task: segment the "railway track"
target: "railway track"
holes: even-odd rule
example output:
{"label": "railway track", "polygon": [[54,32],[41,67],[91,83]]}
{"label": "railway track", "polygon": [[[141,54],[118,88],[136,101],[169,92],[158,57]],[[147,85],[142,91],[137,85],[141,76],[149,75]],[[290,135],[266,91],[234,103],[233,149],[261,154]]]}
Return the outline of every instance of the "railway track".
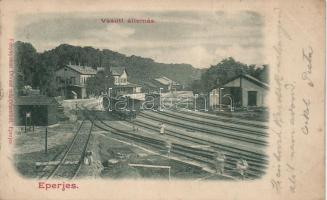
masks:
{"label": "railway track", "polygon": [[214,117],[209,117],[208,115],[204,115],[200,116],[193,113],[193,112],[167,111],[162,111],[157,113],[165,116],[174,118],[187,120],[191,122],[200,122],[206,125],[233,131],[241,131],[245,133],[247,133],[251,135],[263,136],[267,136],[267,131],[265,127],[258,127],[258,124],[257,124],[246,123],[239,121],[231,121],[233,122],[221,121],[221,120]]}
{"label": "railway track", "polygon": [[[255,121],[256,122],[263,123],[267,123],[267,119],[266,119],[263,117],[255,117],[255,118],[254,120],[253,116],[248,116],[240,114],[242,113],[236,112],[215,112],[216,116],[219,116],[231,118],[243,120]],[[255,112],[253,112],[253,115],[255,115]]]}
{"label": "railway track", "polygon": [[[174,126],[181,127],[185,129],[188,129],[205,133],[231,139],[237,141],[242,141],[260,146],[265,146],[267,145],[266,136],[252,134],[246,131],[245,134],[243,129],[238,129],[238,131],[237,132],[234,128],[232,131],[226,128],[224,129],[219,129],[213,130],[214,127],[208,128],[204,126],[210,126],[206,123],[204,123],[200,121],[193,120],[191,121],[185,118],[181,117],[173,117],[175,118],[169,117],[171,118],[156,116],[155,114],[151,114],[144,112],[143,112],[138,115],[149,120],[155,120],[159,122],[161,122]],[[196,123],[199,126],[195,126]],[[184,123],[181,122],[186,122]]]}
{"label": "railway track", "polygon": [[91,133],[93,126],[93,122],[88,120],[83,120],[73,138],[69,146],[62,157],[57,165],[51,166],[47,166],[47,168],[51,168],[48,172],[42,175],[41,178],[51,179],[49,178],[58,179],[63,179],[61,178],[71,179],[75,178],[78,173],[82,163],[88,143],[90,139]]}
{"label": "railway track", "polygon": [[[230,144],[226,144],[205,139],[200,137],[195,137],[185,132],[183,134],[181,131],[167,128],[165,132],[165,136],[167,132],[167,135],[181,139],[186,140],[199,145],[203,145],[216,146],[222,147],[221,150],[224,148],[227,151],[236,153],[237,155],[246,156],[251,155],[255,155],[257,159],[253,159],[253,161],[259,161],[266,162],[266,156],[263,151],[254,151],[251,149],[243,146],[243,148],[239,146],[231,147],[227,146]],[[161,128],[157,125],[152,123],[146,123],[135,120],[134,124],[145,129],[147,129],[153,131],[158,132],[159,128]]]}
{"label": "railway track", "polygon": [[[210,141],[203,139],[184,134],[177,131],[167,130],[165,134],[171,137],[186,141],[192,142],[199,145],[209,145],[212,150],[217,151],[223,152],[226,156],[227,160],[226,161],[230,166],[230,170],[235,166],[238,159],[242,157],[248,161],[250,173],[255,177],[261,176],[265,171],[268,162],[265,155],[253,152],[248,150],[221,144]],[[135,120],[135,125],[149,130],[158,132],[158,127],[153,124],[149,124],[141,123]],[[201,148],[201,152],[210,152],[202,148]]]}
{"label": "railway track", "polygon": [[263,129],[268,129],[268,125],[264,122],[251,120],[248,120],[240,118],[240,119],[235,117],[229,116],[224,116],[222,113],[221,115],[215,114],[217,115],[205,113],[199,112],[189,111],[177,110],[177,112],[182,114],[196,117],[203,118],[203,119],[216,120],[223,122],[232,123],[247,126]]}
{"label": "railway track", "polygon": [[267,137],[267,133],[265,128],[259,128],[254,126],[250,124],[241,124],[238,122],[221,122],[220,119],[204,118],[195,114],[191,112],[181,113],[183,112],[177,111],[167,111],[153,112],[145,111],[147,112],[143,112],[140,114],[149,115],[155,112],[155,115],[150,115],[153,116],[157,115],[163,118],[173,118],[179,120],[181,120],[193,123],[202,124],[207,126],[214,127],[224,130],[239,132],[241,132],[250,136],[254,136],[263,137],[263,138]]}
{"label": "railway track", "polygon": [[[242,151],[257,155],[263,158],[265,158],[265,152],[263,147],[262,146],[258,146],[248,143],[243,142],[241,139],[239,141],[235,140],[230,140],[229,138],[219,137],[215,136],[214,138],[211,134],[207,134],[202,132],[196,132],[192,130],[188,129],[183,128],[185,127],[171,126],[167,126],[166,129],[167,130],[176,135],[182,136],[206,142],[211,142],[224,146],[232,146],[233,148],[237,148]],[[159,128],[160,121],[156,121],[155,119],[148,119],[138,118],[133,122],[136,124],[143,127],[151,127],[155,132],[159,132],[160,126]]]}
{"label": "railway track", "polygon": [[[115,135],[120,136],[120,137],[144,144],[153,148],[160,151],[167,150],[165,141],[161,139],[152,138],[152,136],[148,137],[135,133],[118,129],[108,124],[100,119],[95,115],[89,111],[93,118],[93,122],[97,121],[101,124],[96,123],[93,125],[98,128],[105,131],[109,131]],[[194,148],[174,142],[172,144],[171,154],[175,154],[181,156],[203,163],[213,168],[214,164],[214,157],[215,151],[202,149]],[[261,165],[256,165],[256,163],[261,163],[265,162],[261,159],[256,158],[253,154],[249,154],[244,157],[249,158],[252,156],[252,160],[248,159],[250,166],[248,174],[248,178],[252,179],[260,177],[264,172],[264,167]],[[242,153],[238,152],[231,152],[231,149],[226,148],[227,147],[216,147],[213,149],[218,149],[225,148],[226,153],[228,150],[226,165],[226,171],[231,171],[235,170],[236,161]],[[179,139],[188,140],[198,144],[204,144],[204,141],[198,141],[198,138],[191,138],[184,135],[184,136],[179,137]],[[235,175],[233,175],[237,178],[241,178]],[[177,134],[172,134],[176,137]],[[151,129],[149,126],[146,128]]]}

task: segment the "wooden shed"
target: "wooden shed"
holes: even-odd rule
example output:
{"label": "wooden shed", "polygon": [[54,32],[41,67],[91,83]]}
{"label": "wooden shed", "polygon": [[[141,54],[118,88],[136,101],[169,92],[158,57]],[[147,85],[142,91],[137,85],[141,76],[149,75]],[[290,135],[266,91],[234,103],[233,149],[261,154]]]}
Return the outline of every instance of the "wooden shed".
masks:
{"label": "wooden shed", "polygon": [[221,104],[224,105],[229,105],[232,103],[234,107],[247,107],[251,106],[258,107],[267,107],[267,99],[266,99],[269,89],[269,85],[247,74],[242,74],[232,78],[221,85],[217,88],[211,91],[210,100],[210,106],[213,106]]}
{"label": "wooden shed", "polygon": [[58,122],[57,115],[58,103],[54,98],[41,95],[34,96],[17,96],[14,101],[15,111],[15,126],[24,126],[25,124],[29,125],[42,126],[46,126],[55,124]]}

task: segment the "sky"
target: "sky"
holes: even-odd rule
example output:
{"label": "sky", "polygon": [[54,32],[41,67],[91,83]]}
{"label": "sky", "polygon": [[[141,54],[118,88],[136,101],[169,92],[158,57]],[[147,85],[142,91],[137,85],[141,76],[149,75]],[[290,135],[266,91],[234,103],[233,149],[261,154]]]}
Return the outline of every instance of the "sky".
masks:
{"label": "sky", "polygon": [[[16,40],[32,43],[38,52],[49,50],[63,43],[68,44],[82,46],[90,46],[101,49],[108,49],[128,55],[135,55],[154,59],[156,62],[167,63],[185,63],[190,64],[197,68],[207,68],[218,63],[224,58],[231,57],[243,63],[260,65],[265,64],[265,59],[263,54],[264,46],[264,37],[263,33],[264,23],[263,17],[256,13],[248,11],[233,12],[205,11],[206,12],[188,11],[148,12],[121,11],[123,12],[114,11],[116,12],[98,13],[51,13],[32,15],[21,15],[16,20]],[[155,23],[134,24],[126,23],[128,18],[143,19],[153,19]],[[123,18],[125,23],[104,23],[100,20],[104,18]]]}

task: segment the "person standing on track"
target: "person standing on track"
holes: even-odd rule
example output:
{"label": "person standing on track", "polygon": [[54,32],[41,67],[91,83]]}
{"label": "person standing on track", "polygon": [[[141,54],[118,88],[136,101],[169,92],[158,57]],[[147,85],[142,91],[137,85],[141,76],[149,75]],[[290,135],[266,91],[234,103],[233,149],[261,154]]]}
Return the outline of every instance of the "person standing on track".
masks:
{"label": "person standing on track", "polygon": [[161,123],[160,128],[160,134],[163,135],[165,134],[165,130],[166,126],[165,127],[164,123]]}
{"label": "person standing on track", "polygon": [[242,177],[243,181],[245,178],[246,172],[249,166],[246,160],[241,157],[237,162],[236,164],[236,168],[238,172]]}
{"label": "person standing on track", "polygon": [[216,172],[217,173],[219,172],[220,174],[224,174],[224,169],[226,158],[226,156],[221,152],[217,152],[215,156]]}

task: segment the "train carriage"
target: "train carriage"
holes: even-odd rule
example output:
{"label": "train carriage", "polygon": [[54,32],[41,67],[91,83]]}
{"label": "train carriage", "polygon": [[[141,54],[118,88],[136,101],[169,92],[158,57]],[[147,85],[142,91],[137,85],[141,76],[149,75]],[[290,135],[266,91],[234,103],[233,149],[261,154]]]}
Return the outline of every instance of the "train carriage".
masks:
{"label": "train carriage", "polygon": [[144,100],[134,99],[128,96],[120,96],[115,98],[113,97],[103,97],[103,102],[102,100],[103,107],[104,109],[114,115],[114,116],[124,120],[130,120],[136,118],[137,113],[139,113],[141,109],[143,101]]}
{"label": "train carriage", "polygon": [[145,110],[159,110],[160,108],[160,100],[161,102],[160,94],[158,93],[148,93],[150,94],[145,94],[145,101],[142,105],[142,109]]}

